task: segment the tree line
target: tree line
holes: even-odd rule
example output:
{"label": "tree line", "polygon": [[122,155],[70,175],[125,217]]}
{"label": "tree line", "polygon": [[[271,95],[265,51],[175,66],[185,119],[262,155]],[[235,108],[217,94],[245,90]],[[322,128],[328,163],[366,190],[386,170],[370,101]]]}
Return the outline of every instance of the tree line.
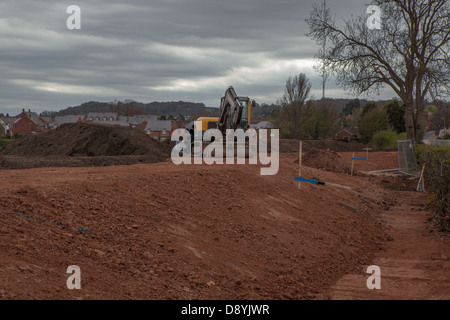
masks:
{"label": "tree line", "polygon": [[301,73],[299,75],[291,76],[287,79],[283,95],[278,101],[271,115],[270,120],[280,129],[280,138],[291,139],[312,140],[333,138],[341,128],[347,127],[351,127],[359,129],[361,140],[366,143],[372,140],[374,134],[379,131],[388,130],[394,131],[398,134],[405,132],[405,126],[404,119],[405,111],[403,106],[396,100],[386,103],[381,109],[375,102],[368,102],[362,108],[359,99],[351,100],[341,111],[330,99],[310,100],[311,88],[311,83],[307,78],[305,74]]}
{"label": "tree line", "polygon": [[342,118],[338,109],[332,102],[323,100],[315,101],[310,99],[311,87],[311,82],[307,79],[306,74],[301,74],[289,77],[286,81],[284,93],[277,103],[272,113],[271,118],[272,122],[280,129],[280,138],[291,139],[326,139],[334,136],[342,124]]}
{"label": "tree line", "polygon": [[[407,135],[406,120],[406,109],[399,99],[395,98],[381,105],[375,102],[368,102],[363,105],[359,99],[350,100],[341,111],[331,99],[310,100],[311,90],[311,82],[307,79],[306,74],[301,74],[289,77],[286,82],[283,94],[276,104],[271,106],[273,110],[269,118],[279,129],[281,138],[290,139],[312,140],[333,138],[342,127],[353,127],[359,131],[359,140],[364,143],[375,142],[386,148],[394,148],[398,139],[406,139]],[[437,100],[427,105],[426,110],[433,120],[429,128],[424,114],[419,118],[422,130],[419,134],[423,136],[425,129],[434,130],[439,130],[443,122],[447,121],[449,127],[450,125],[450,110],[450,105],[443,101]]]}

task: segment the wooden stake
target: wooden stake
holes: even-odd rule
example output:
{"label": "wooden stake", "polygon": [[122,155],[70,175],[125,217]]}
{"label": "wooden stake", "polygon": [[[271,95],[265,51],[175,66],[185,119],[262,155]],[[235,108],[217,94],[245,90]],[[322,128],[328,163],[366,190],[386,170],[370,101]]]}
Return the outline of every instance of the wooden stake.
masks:
{"label": "wooden stake", "polygon": [[425,165],[424,165],[421,172],[418,184],[416,190],[419,191],[420,191],[420,187],[422,187],[422,191],[425,192],[424,177],[424,175]]}
{"label": "wooden stake", "polygon": [[333,183],[328,182],[327,181],[326,186],[332,186],[348,190],[352,190],[352,188],[347,186],[345,186]]}
{"label": "wooden stake", "polygon": [[[300,141],[299,146],[299,177],[303,176],[302,175],[302,141]],[[301,187],[301,183],[299,180],[298,184],[298,188],[300,191]]]}
{"label": "wooden stake", "polygon": [[425,191],[425,186],[424,177],[425,163],[424,165],[422,175],[422,189],[424,193]]}
{"label": "wooden stake", "polygon": [[363,150],[367,152],[367,156],[366,158],[368,161],[369,157],[369,150],[372,150],[372,148],[364,148]]}
{"label": "wooden stake", "polygon": [[351,172],[351,176],[353,176],[354,166],[354,160],[353,160],[355,156],[354,152],[353,151],[352,157],[352,161]]}

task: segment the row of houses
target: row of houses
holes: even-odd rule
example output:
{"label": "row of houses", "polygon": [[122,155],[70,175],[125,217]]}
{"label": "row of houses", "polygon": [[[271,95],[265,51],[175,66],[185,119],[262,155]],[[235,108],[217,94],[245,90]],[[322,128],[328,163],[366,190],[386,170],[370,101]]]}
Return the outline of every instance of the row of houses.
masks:
{"label": "row of houses", "polygon": [[[23,134],[36,133],[54,129],[66,124],[75,123],[88,122],[128,127],[145,132],[154,139],[162,141],[170,137],[173,131],[179,128],[184,128],[184,121],[180,120],[159,120],[157,115],[136,115],[131,117],[123,116],[113,112],[92,112],[87,115],[72,115],[45,117],[30,110],[23,109],[19,115],[12,117],[8,115],[0,117],[0,135],[12,136],[16,134]],[[251,127],[257,130],[262,129],[273,129],[275,128],[269,121],[263,121],[257,124],[252,124]]]}
{"label": "row of houses", "polygon": [[48,125],[46,121],[42,117],[36,113],[29,110],[27,112],[23,109],[22,113],[14,117],[10,117],[8,113],[5,117],[0,117],[0,135],[11,135],[11,136],[15,134],[39,132],[43,131],[48,130]]}
{"label": "row of houses", "polygon": [[36,133],[54,129],[64,124],[86,122],[91,122],[95,123],[130,127],[137,130],[145,132],[151,137],[157,140],[163,141],[171,136],[172,132],[178,128],[184,127],[184,122],[181,120],[159,120],[157,115],[138,115],[130,117],[121,116],[117,113],[106,112],[102,113],[91,113],[79,116],[73,115],[62,116],[44,117],[30,110],[26,111],[23,108],[22,113],[12,118],[8,114],[4,117],[0,117],[0,135],[12,136],[16,134],[21,134]]}
{"label": "row of houses", "polygon": [[[151,137],[161,141],[169,138],[174,130],[184,127],[184,123],[181,123],[174,120],[158,120],[158,116],[154,115],[138,115],[131,117],[120,116],[119,114],[111,112],[96,113],[94,112],[84,115],[78,116],[74,115],[47,117],[43,117],[34,112],[22,110],[22,113],[15,117],[9,117],[9,115],[0,118],[0,135],[2,127],[5,135],[8,135],[40,132],[56,128],[64,124],[82,122],[89,122],[130,127],[145,132]],[[343,128],[335,135],[335,139],[347,141],[353,140],[359,137],[358,127],[351,128]],[[263,121],[257,124],[252,124],[251,127],[257,130],[262,129],[275,129],[274,125],[267,121]]]}
{"label": "row of houses", "polygon": [[[180,120],[159,120],[157,115],[136,115],[131,117],[121,116],[117,113],[109,112],[102,112],[100,113],[92,112],[87,115],[76,116],[75,115],[44,117],[30,110],[26,111],[23,109],[19,115],[12,117],[8,115],[0,117],[0,135],[12,136],[16,134],[36,133],[54,129],[64,124],[84,122],[89,122],[129,127],[146,133],[156,140],[163,141],[169,138],[174,130],[180,128],[184,128],[184,122]],[[339,130],[334,137],[335,140],[350,141],[359,138],[359,132],[357,127],[349,127]],[[450,133],[450,128],[441,130],[438,135],[433,132],[427,132],[424,138],[424,142],[428,144],[433,140],[443,137],[445,133]],[[276,128],[273,124],[267,121],[263,121],[257,124],[252,124],[251,127],[257,130],[263,129],[267,129],[270,135],[270,130]]]}

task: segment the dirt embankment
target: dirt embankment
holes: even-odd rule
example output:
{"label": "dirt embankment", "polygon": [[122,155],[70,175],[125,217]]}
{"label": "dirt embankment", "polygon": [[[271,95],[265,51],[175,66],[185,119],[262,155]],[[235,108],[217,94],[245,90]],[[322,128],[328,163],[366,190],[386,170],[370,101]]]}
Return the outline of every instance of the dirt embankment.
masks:
{"label": "dirt embankment", "polygon": [[171,148],[169,144],[157,142],[144,133],[127,127],[112,126],[96,124],[78,123],[74,124],[66,124],[57,129],[33,135],[26,135],[9,144],[0,151],[0,168],[26,168],[60,166],[101,166],[119,164],[150,163],[165,161],[170,156]]}
{"label": "dirt embankment", "polygon": [[[350,174],[351,172],[351,166],[336,152],[327,150],[311,149],[310,151],[305,153],[302,157],[302,166],[305,166],[318,169],[325,171],[337,172],[341,173]],[[295,165],[299,163],[299,158],[294,161]]]}
{"label": "dirt embankment", "polygon": [[[303,152],[308,152],[320,150],[327,150],[337,152],[362,152],[364,148],[371,148],[373,152],[377,151],[381,151],[379,147],[374,143],[365,144],[361,143],[355,141],[347,142],[332,140],[304,140],[303,143]],[[280,153],[299,153],[299,140],[289,139],[280,139]]]}
{"label": "dirt embankment", "polygon": [[[193,166],[176,166],[169,162],[164,163],[94,168],[46,168],[27,170],[0,170],[0,230],[2,235],[0,245],[0,297],[6,299],[60,299],[318,299],[337,279],[370,263],[374,253],[382,247],[386,237],[378,219],[379,212],[390,207],[381,208],[377,202],[391,203],[389,195],[363,178],[305,167],[302,173],[307,177],[320,176],[324,181],[350,185],[354,190],[305,184],[298,190],[294,177],[298,174],[294,155],[282,155],[279,173],[275,176],[261,176],[259,166],[241,165]],[[82,273],[82,290],[68,290],[66,268],[71,265],[79,265]],[[342,206],[340,201],[356,209],[352,210]]]}

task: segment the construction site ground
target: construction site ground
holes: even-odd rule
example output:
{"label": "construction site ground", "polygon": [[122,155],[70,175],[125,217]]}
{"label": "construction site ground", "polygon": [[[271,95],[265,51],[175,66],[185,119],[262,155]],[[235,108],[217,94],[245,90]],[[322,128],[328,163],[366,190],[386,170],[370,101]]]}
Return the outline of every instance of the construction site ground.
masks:
{"label": "construction site ground", "polygon": [[[298,175],[298,156],[296,152],[280,154],[280,170],[276,176],[260,176],[260,165],[174,165],[170,160],[165,162],[101,167],[57,167],[0,170],[0,299],[276,299],[450,299],[450,238],[438,231],[429,219],[433,214],[426,207],[428,196],[424,193],[414,191],[418,180],[390,172],[371,174],[367,172],[398,168],[396,152],[371,152],[368,160],[355,163],[356,176],[349,175],[352,152],[335,152],[321,149],[312,160],[306,157],[301,176],[353,188],[349,190],[337,186],[302,183],[300,191],[294,178]],[[81,273],[81,290],[69,290],[66,285],[68,266],[79,266]],[[381,268],[381,290],[368,290],[366,283],[370,275],[365,272],[371,264]]]}

